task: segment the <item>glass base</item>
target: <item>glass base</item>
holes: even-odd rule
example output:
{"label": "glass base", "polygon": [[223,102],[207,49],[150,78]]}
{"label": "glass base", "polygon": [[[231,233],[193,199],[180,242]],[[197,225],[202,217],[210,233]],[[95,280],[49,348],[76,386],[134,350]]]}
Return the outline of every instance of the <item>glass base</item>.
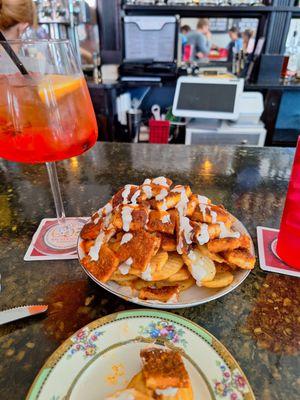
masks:
{"label": "glass base", "polygon": [[34,248],[40,253],[44,255],[58,255],[60,256],[73,254],[77,252],[77,247],[78,237],[81,230],[83,226],[86,222],[86,220],[82,218],[75,218],[71,217],[69,218],[65,218],[65,222],[61,224],[56,220],[48,221],[44,224],[42,228],[38,233],[38,235],[34,243]]}

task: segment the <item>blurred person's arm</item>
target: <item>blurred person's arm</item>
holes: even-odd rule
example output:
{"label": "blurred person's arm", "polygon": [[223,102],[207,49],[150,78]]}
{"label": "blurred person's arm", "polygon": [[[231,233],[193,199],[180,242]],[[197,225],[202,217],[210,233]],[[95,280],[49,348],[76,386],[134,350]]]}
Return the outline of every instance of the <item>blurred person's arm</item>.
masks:
{"label": "blurred person's arm", "polygon": [[197,50],[198,50],[196,54],[202,53],[203,54],[201,58],[209,54],[211,48],[211,44],[208,38],[202,34],[198,36],[197,45]]}
{"label": "blurred person's arm", "polygon": [[93,57],[92,53],[85,49],[86,48],[80,47],[80,54],[84,62],[88,64],[92,64],[93,62]]}
{"label": "blurred person's arm", "polygon": [[205,58],[205,54],[201,52],[197,52],[196,55],[197,59],[200,59]]}

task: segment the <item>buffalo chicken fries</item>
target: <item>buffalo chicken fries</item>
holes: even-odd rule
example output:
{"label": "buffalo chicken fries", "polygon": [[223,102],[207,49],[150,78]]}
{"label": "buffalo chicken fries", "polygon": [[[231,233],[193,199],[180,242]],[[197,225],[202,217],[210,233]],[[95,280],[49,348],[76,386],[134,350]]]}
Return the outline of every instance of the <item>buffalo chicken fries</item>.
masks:
{"label": "buffalo chicken fries", "polygon": [[84,226],[80,234],[84,256],[81,260],[84,267],[100,282],[105,283],[112,281],[120,285],[131,287],[140,299],[165,302],[177,302],[179,293],[194,285],[217,289],[231,285],[236,269],[254,269],[255,257],[251,250],[252,243],[250,237],[235,230],[233,226],[236,219],[221,205],[215,205],[207,197],[194,194],[189,186],[173,185],[170,179],[163,177],[153,179],[146,179],[141,186],[127,185],[118,191],[106,205],[93,214],[91,221]]}

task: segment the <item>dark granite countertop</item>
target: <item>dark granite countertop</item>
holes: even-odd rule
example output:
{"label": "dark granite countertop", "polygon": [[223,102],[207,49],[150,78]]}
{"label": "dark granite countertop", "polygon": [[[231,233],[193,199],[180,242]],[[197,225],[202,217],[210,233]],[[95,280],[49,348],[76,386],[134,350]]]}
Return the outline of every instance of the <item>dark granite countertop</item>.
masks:
{"label": "dark granite countertop", "polygon": [[[24,399],[35,376],[45,361],[61,342],[83,325],[97,318],[116,311],[134,308],[132,304],[115,297],[99,287],[86,276],[76,260],[68,261],[46,261],[24,262],[23,257],[41,218],[54,216],[54,207],[46,170],[43,165],[32,166],[7,162],[0,159],[0,272],[2,276],[2,291],[0,295],[0,309],[34,303],[49,304],[48,314],[20,320],[0,327],[0,399]],[[146,177],[166,175],[178,183],[188,183],[196,193],[202,193],[223,204],[246,225],[256,244],[256,225],[278,227],[283,206],[294,150],[278,148],[174,146],[115,144],[99,144],[83,156],[57,163],[67,216],[86,216],[106,202],[119,187],[127,183],[141,183]],[[299,280],[281,275],[264,273],[257,266],[243,284],[234,291],[218,300],[196,307],[183,309],[176,312],[198,323],[220,339],[238,361],[248,377],[258,400],[298,399],[300,394],[299,361],[300,333]]]}

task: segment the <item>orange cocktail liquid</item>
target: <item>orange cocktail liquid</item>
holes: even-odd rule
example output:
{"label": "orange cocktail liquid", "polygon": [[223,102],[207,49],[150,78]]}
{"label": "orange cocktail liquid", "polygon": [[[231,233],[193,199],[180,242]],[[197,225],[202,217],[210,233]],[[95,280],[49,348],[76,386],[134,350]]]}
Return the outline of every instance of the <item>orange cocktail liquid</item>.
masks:
{"label": "orange cocktail liquid", "polygon": [[30,163],[38,163],[62,160],[83,153],[93,145],[97,139],[97,125],[91,101],[85,80],[81,75],[74,76],[60,75],[30,76],[0,75],[0,156],[11,161]]}

